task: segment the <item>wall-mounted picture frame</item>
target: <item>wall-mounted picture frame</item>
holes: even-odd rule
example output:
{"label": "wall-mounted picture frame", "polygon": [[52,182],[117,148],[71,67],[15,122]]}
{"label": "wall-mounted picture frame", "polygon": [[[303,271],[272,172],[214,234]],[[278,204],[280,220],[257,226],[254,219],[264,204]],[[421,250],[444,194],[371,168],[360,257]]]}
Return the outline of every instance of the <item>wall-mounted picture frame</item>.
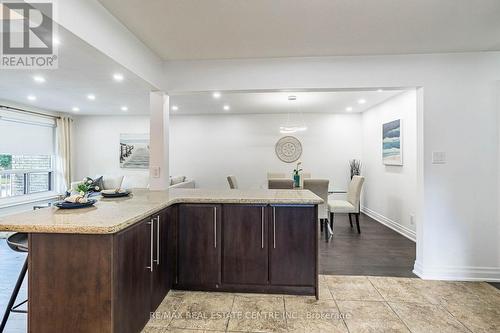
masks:
{"label": "wall-mounted picture frame", "polygon": [[397,119],[383,124],[382,127],[382,159],[384,165],[391,165],[402,166],[403,164],[402,125],[401,119]]}
{"label": "wall-mounted picture frame", "polygon": [[135,169],[149,169],[150,151],[150,141],[149,134],[120,134],[120,168]]}

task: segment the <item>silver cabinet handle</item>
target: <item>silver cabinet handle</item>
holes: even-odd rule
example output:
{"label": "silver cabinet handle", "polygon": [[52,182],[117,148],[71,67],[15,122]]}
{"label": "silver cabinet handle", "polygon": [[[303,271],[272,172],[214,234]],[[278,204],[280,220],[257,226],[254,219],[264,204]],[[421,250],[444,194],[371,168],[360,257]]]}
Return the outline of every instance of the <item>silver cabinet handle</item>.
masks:
{"label": "silver cabinet handle", "polygon": [[157,267],[160,263],[160,217],[159,215],[156,217],[157,221],[157,247],[156,251],[157,253],[157,257],[156,261]]}
{"label": "silver cabinet handle", "polygon": [[214,248],[217,248],[217,207],[214,207]]}
{"label": "silver cabinet handle", "polygon": [[276,209],[277,208],[273,207],[273,248],[276,248]]}
{"label": "silver cabinet handle", "polygon": [[261,247],[263,250],[264,246],[264,207],[261,207]]}
{"label": "silver cabinet handle", "polygon": [[153,272],[153,256],[154,246],[153,242],[154,236],[154,230],[153,219],[152,219],[146,224],[150,225],[150,266],[145,267],[152,272]]}

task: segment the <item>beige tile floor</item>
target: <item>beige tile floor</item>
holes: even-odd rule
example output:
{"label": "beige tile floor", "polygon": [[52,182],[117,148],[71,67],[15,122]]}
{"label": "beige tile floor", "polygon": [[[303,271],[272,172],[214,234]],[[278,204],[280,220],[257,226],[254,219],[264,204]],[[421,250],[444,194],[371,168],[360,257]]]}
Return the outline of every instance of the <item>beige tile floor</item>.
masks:
{"label": "beige tile floor", "polygon": [[500,332],[500,291],[485,283],[426,281],[418,279],[406,278],[351,276],[322,276],[320,278],[320,300],[307,296],[294,296],[171,291],[147,325],[142,333],[195,332],[346,332],[350,333],[365,332],[388,332],[441,333],[480,332],[489,333]]}

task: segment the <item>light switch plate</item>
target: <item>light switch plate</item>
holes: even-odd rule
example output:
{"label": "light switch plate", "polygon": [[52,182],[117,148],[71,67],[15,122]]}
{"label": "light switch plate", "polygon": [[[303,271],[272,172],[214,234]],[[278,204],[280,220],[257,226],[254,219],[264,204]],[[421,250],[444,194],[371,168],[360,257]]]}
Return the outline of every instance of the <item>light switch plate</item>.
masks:
{"label": "light switch plate", "polygon": [[152,166],[151,169],[151,176],[154,178],[159,178],[160,176],[160,167],[158,166]]}
{"label": "light switch plate", "polygon": [[446,159],[446,152],[433,152],[432,155],[432,163],[435,164],[446,164],[447,160]]}

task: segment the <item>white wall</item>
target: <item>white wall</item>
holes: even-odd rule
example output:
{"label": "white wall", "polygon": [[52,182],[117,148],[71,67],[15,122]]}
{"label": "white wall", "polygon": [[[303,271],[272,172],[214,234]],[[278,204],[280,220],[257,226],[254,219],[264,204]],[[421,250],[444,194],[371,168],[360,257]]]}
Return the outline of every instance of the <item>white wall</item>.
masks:
{"label": "white wall", "polygon": [[79,180],[86,176],[93,177],[97,175],[125,175],[123,187],[139,187],[146,182],[148,185],[149,170],[131,169],[121,169],[119,163],[119,139],[121,133],[149,133],[150,129],[148,116],[82,116],[75,117],[74,126],[74,138],[73,142],[74,160],[73,180]]}
{"label": "white wall", "polygon": [[[235,174],[240,187],[245,189],[258,188],[267,188],[266,175],[268,171],[285,172],[291,175],[295,165],[282,162],[275,155],[275,142],[284,135],[279,133],[279,128],[286,120],[287,114],[245,115],[213,115],[175,116],[171,117],[170,156],[170,169],[172,175],[185,175],[196,180],[197,187],[210,188],[229,188],[225,177]],[[334,182],[329,187],[335,189],[346,189],[349,178],[348,160],[361,156],[361,114],[304,114],[304,120],[309,130],[295,135],[302,142],[303,154],[300,159],[306,172],[311,172],[314,178],[327,178]]]}
{"label": "white wall", "polygon": [[[409,215],[416,215],[417,163],[417,107],[416,90],[412,90],[396,96],[374,107],[363,113],[361,133],[363,137],[362,172],[365,177],[365,181],[362,202],[362,209],[365,213],[410,238],[415,239],[416,227]],[[403,166],[384,165],[382,159],[382,124],[397,119],[401,119],[402,135]]]}
{"label": "white wall", "polygon": [[[494,96],[494,84],[500,80],[500,52],[495,52],[420,55],[289,58],[199,61],[174,61],[165,63],[165,74],[168,78],[169,91],[181,92],[186,91],[269,89],[398,87],[424,87],[418,92],[419,107],[424,112],[418,115],[418,154],[417,243],[417,256],[415,272],[422,277],[439,279],[500,280],[500,227],[498,211],[498,187],[491,184],[497,184],[500,171],[498,167],[498,124]],[[442,165],[434,165],[431,161],[432,151],[445,151],[449,161]],[[482,181],[482,177],[488,177],[489,181]]]}

